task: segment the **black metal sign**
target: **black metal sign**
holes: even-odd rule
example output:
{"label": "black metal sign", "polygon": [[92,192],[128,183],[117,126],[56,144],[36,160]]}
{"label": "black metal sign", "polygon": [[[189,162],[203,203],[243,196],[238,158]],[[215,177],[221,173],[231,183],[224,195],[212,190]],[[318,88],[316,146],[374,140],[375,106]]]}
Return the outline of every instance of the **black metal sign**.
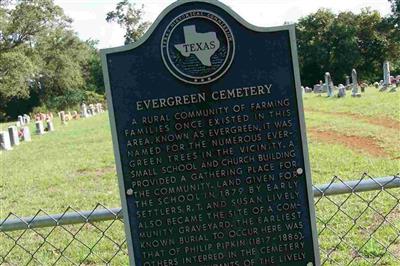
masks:
{"label": "black metal sign", "polygon": [[131,265],[319,265],[318,249],[309,166],[294,33],[294,27],[289,25],[275,28],[260,28],[250,25],[221,3],[212,1],[179,1],[165,10],[142,39],[134,44],[102,51],[103,64],[125,224]]}

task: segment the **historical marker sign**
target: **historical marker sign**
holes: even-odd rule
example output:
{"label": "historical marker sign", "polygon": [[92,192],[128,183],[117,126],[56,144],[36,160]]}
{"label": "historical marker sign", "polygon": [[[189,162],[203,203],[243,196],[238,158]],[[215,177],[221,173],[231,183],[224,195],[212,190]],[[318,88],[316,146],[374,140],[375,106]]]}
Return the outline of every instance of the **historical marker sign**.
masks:
{"label": "historical marker sign", "polygon": [[294,27],[260,28],[248,24],[223,4],[213,1],[179,1],[165,10],[143,38],[134,44],[118,48],[103,50],[102,56],[122,202],[131,265],[319,265],[318,247],[299,78]]}

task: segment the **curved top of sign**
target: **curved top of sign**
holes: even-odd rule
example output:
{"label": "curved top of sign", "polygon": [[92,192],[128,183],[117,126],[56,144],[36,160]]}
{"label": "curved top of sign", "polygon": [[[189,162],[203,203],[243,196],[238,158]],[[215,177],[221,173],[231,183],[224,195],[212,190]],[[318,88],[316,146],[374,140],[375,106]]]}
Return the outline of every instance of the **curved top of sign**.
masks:
{"label": "curved top of sign", "polygon": [[254,31],[261,32],[272,32],[286,30],[294,31],[294,24],[289,24],[280,26],[268,27],[261,27],[253,25],[245,20],[238,14],[226,5],[216,0],[178,0],[170,5],[162,11],[155,21],[141,38],[135,42],[127,45],[112,48],[100,49],[101,53],[105,55],[108,54],[127,51],[138,47],[144,43],[148,39],[164,17],[171,11],[177,7],[189,3],[204,3],[211,4],[220,8],[224,10],[244,26],[249,29]]}

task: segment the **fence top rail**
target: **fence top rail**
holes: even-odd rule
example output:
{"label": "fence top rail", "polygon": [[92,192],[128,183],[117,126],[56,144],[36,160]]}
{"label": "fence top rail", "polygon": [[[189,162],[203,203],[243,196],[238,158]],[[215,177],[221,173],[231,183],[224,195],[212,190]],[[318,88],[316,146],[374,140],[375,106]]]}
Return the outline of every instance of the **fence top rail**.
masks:
{"label": "fence top rail", "polygon": [[[363,192],[375,190],[383,190],[394,188],[400,188],[400,176],[394,175],[396,176],[391,176],[376,178],[369,177],[368,179],[364,179],[352,181],[343,181],[339,178],[334,178],[331,183],[320,185],[315,185],[313,189],[314,197],[328,196],[333,195],[346,194],[359,192]],[[334,182],[339,179],[339,182]]]}
{"label": "fence top rail", "polygon": [[[14,214],[10,213],[4,220],[0,220],[0,232],[23,230],[46,227],[52,227],[66,225],[85,223],[91,223],[109,220],[122,219],[122,213],[121,208],[113,208],[109,209],[105,208],[99,209],[96,208],[91,211],[83,211],[65,212],[61,214],[50,215],[50,214],[38,216],[26,217],[21,218]],[[334,178],[331,183],[313,186],[314,197],[318,197],[345,194],[363,192],[375,190],[383,190],[395,188],[400,188],[400,176],[387,176],[389,177],[371,178],[352,181],[343,181],[339,178]],[[338,180],[340,182],[334,182]]]}

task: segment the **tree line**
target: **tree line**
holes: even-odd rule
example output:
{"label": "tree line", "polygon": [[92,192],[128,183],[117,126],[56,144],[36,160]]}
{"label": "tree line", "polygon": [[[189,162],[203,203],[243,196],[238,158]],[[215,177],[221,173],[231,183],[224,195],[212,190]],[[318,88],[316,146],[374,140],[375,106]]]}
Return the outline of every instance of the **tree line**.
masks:
{"label": "tree line", "polygon": [[369,82],[380,81],[383,77],[382,65],[385,60],[390,61],[394,73],[400,74],[400,25],[399,20],[400,0],[392,0],[392,14],[386,17],[382,17],[379,12],[366,8],[362,10],[360,14],[355,14],[351,12],[342,12],[337,15],[326,9],[321,9],[314,13],[300,19],[296,25],[296,30],[301,77],[303,85],[311,85],[315,84],[324,77],[324,72],[330,72],[335,84],[344,83],[346,75],[350,75],[352,68],[356,69],[359,75],[359,79]]}
{"label": "tree line", "polygon": [[[104,100],[104,87],[99,53],[96,40],[80,40],[71,27],[72,20],[51,0],[0,0],[0,121],[13,118],[22,113],[44,110],[57,110],[75,107],[83,101],[90,103]],[[350,74],[352,68],[357,69],[360,78],[368,82],[380,81],[382,74],[382,64],[386,59],[391,62],[393,71],[400,74],[400,24],[399,20],[400,0],[389,0],[392,7],[392,13],[384,18],[376,11],[365,9],[359,14],[344,12],[336,14],[326,9],[321,9],[314,13],[300,19],[296,25],[300,67],[302,83],[310,86],[322,79],[325,72],[330,72],[336,83],[343,83],[345,74]],[[150,24],[143,20],[143,6],[138,8],[127,0],[121,0],[105,19],[109,22],[117,23],[125,29],[125,44],[137,41]]]}
{"label": "tree line", "polygon": [[30,112],[34,108],[38,110],[59,110],[73,106],[83,101],[91,101],[102,99],[104,94],[104,88],[101,73],[100,59],[94,40],[81,41],[71,27],[72,20],[64,14],[62,8],[54,4],[53,0],[21,0],[17,1],[1,0],[0,5],[0,120],[6,120],[22,113]]}

